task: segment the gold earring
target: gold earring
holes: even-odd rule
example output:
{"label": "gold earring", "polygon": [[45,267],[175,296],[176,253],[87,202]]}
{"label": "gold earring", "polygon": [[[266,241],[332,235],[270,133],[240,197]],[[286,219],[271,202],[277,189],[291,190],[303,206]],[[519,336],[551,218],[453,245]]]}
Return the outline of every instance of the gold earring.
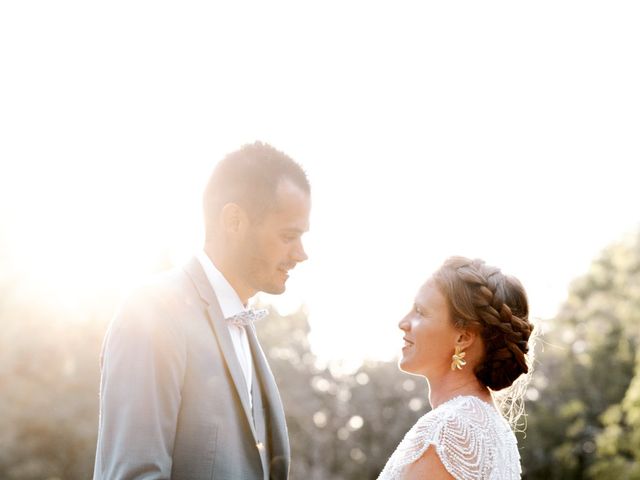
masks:
{"label": "gold earring", "polygon": [[466,354],[461,347],[457,346],[455,348],[455,352],[452,356],[451,370],[454,371],[457,369],[460,370],[467,364],[464,358]]}

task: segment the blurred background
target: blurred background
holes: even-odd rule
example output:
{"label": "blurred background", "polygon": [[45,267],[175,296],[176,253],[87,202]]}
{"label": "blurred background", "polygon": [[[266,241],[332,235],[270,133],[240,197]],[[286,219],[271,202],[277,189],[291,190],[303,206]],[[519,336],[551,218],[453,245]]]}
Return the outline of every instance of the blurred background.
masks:
{"label": "blurred background", "polygon": [[148,276],[183,263],[202,245],[200,193],[217,159],[245,143],[262,139],[302,163],[312,182],[312,227],[305,240],[310,259],[295,269],[284,296],[259,295],[254,302],[270,306],[271,318],[261,323],[259,333],[281,389],[293,445],[292,479],[374,479],[406,431],[429,408],[425,381],[399,372],[395,364],[403,341],[397,326],[422,282],[450,254],[480,257],[521,279],[530,295],[532,319],[540,332],[533,381],[527,393],[527,430],[519,438],[525,479],[640,479],[640,196],[637,177],[640,122],[640,8],[633,2],[446,3],[402,2],[182,2],[35,2],[4,2],[0,6],[0,479],[83,479],[91,477],[97,429],[100,347],[109,319],[126,292]]}

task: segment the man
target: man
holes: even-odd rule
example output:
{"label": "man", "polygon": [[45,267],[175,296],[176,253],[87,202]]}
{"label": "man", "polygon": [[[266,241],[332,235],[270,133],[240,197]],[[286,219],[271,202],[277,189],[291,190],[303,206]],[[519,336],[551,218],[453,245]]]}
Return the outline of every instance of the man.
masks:
{"label": "man", "polygon": [[290,158],[266,144],[254,143],[228,155],[216,167],[205,190],[203,202],[206,236],[204,249],[183,268],[169,272],[133,293],[123,304],[110,325],[103,347],[99,430],[94,479],[117,480],[124,479],[259,480],[288,478],[290,452],[283,408],[275,382],[256,336],[247,300],[259,291],[275,294],[284,292],[289,270],[307,258],[300,238],[309,228],[310,188],[304,170]]}

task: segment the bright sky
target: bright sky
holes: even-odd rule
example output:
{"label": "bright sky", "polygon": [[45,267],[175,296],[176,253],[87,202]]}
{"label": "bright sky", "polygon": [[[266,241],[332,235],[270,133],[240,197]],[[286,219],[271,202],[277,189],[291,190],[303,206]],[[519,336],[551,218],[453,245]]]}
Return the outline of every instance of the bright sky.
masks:
{"label": "bright sky", "polygon": [[601,249],[640,224],[640,197],[636,170],[640,156],[640,8],[637,2],[551,2],[226,2],[3,2],[0,9],[0,231],[13,262],[0,270],[20,270],[58,299],[70,302],[101,288],[134,284],[163,253],[182,261],[201,245],[199,194],[216,160],[242,144],[261,138],[289,154],[305,166],[313,186],[312,230],[306,239],[310,260],[294,273],[285,296],[269,299],[285,312],[304,303],[309,311],[314,349],[324,358],[389,358],[398,352],[402,339],[396,327],[421,283],[450,254],[478,256],[519,277],[528,289],[534,317],[552,317],[573,278],[583,273]]}

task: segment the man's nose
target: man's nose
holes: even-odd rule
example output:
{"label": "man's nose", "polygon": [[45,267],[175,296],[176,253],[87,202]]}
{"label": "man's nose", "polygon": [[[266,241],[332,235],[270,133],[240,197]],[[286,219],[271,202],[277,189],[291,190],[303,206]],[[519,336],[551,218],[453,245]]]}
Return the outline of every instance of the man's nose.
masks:
{"label": "man's nose", "polygon": [[292,258],[298,263],[302,262],[308,259],[308,255],[306,253],[303,245],[301,241],[298,241],[293,251]]}
{"label": "man's nose", "polygon": [[410,329],[410,323],[408,320],[407,316],[406,316],[402,318],[398,324],[398,327],[402,330],[406,332],[408,332]]}

